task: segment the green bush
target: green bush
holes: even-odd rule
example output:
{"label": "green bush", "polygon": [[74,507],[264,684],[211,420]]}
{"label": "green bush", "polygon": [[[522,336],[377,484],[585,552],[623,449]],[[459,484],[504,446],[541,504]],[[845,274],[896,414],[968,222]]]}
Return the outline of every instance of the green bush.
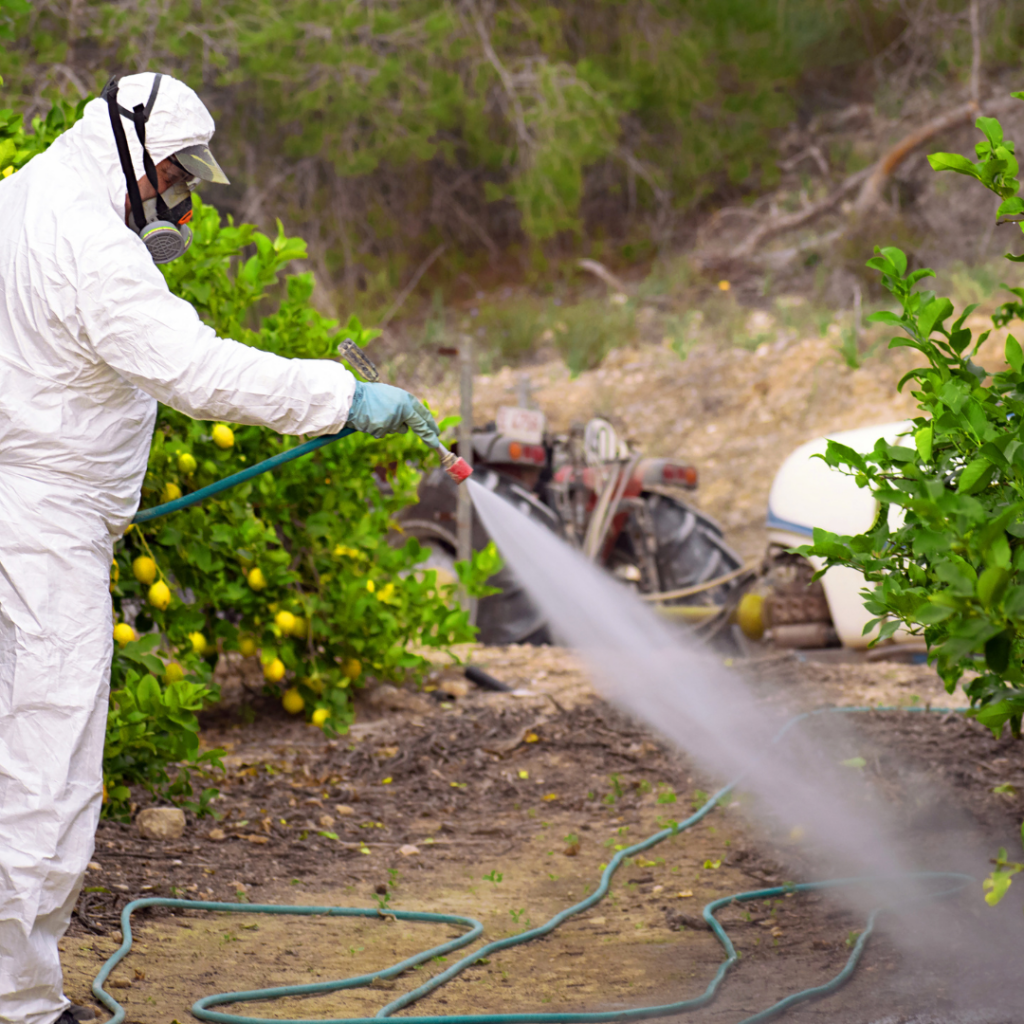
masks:
{"label": "green bush", "polygon": [[[1004,347],[1008,369],[991,375],[971,360],[990,332],[974,338],[964,322],[976,306],[969,306],[954,320],[953,302],[916,286],[934,273],[929,269],[910,270],[903,251],[884,247],[869,261],[903,311],[875,313],[870,319],[899,329],[906,335],[891,339],[890,347],[909,346],[924,355],[928,364],[905,375],[898,387],[912,381],[920,412],[907,443],[891,445],[880,439],[867,456],[830,441],[823,459],[849,473],[878,500],[880,512],[869,532],[852,538],[816,529],[813,544],[799,550],[825,558],[827,565],[848,565],[861,571],[873,586],[864,592],[867,609],[875,616],[864,632],[880,625],[879,640],[888,638],[902,625],[923,636],[949,693],[961,682],[972,703],[971,714],[998,734],[1007,722],[1019,738],[1024,708],[1024,350],[1011,334]],[[929,158],[935,170],[952,170],[975,178],[1003,199],[997,216],[1024,214],[1014,148],[995,119],[981,117],[977,123],[985,137],[976,147],[977,163],[957,154],[934,154]],[[1024,312],[1020,303],[1010,302],[994,316],[999,326]]]}
{"label": "green bush", "polygon": [[[230,650],[261,659],[268,692],[282,697],[286,708],[337,734],[352,721],[351,692],[368,678],[399,680],[424,672],[430,664],[417,648],[442,648],[474,638],[474,632],[451,587],[438,584],[436,572],[416,569],[427,553],[415,539],[389,543],[400,530],[394,514],[414,500],[422,466],[437,456],[411,434],[378,441],[358,433],[235,488],[206,503],[130,529],[116,547],[110,582],[119,638],[112,665],[111,702],[104,761],[105,811],[122,817],[127,811],[131,784],[143,784],[159,796],[203,811],[213,789],[194,799],[191,775],[217,764],[217,751],[199,755],[197,711],[217,697],[212,681],[216,660]],[[332,358],[342,336],[364,345],[375,335],[353,318],[342,329],[311,306],[313,274],[287,274],[288,264],[307,255],[304,241],[279,233],[272,239],[248,224],[235,225],[196,197],[191,250],[163,270],[171,290],[192,303],[202,318],[221,335],[288,357]],[[161,405],[142,491],[142,507],[158,504],[300,444],[263,428],[198,422]],[[0,153],[19,168],[81,114],[79,109],[62,108],[35,122],[37,135],[26,134],[11,111],[0,111]],[[493,547],[459,567],[461,582],[471,594],[487,592],[482,582],[498,568]]]}

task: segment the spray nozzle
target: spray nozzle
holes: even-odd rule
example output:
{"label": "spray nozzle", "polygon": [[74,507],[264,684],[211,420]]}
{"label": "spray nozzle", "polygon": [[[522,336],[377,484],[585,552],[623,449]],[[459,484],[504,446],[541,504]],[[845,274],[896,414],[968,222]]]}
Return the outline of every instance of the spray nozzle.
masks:
{"label": "spray nozzle", "polygon": [[474,472],[465,459],[440,446],[439,449],[441,465],[456,484],[461,484]]}

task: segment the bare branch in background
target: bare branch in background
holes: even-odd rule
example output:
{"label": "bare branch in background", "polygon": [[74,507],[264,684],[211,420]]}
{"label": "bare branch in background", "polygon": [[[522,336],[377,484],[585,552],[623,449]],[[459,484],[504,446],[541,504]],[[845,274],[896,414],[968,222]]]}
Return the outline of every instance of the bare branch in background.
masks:
{"label": "bare branch in background", "polygon": [[63,63],[53,64],[51,71],[61,75],[75,88],[78,93],[80,98],[84,99],[88,95],[90,90],[86,87],[80,78],[71,67]]}
{"label": "bare branch in background", "polygon": [[500,81],[512,111],[512,118],[519,141],[524,150],[528,150],[531,142],[521,102],[511,75],[499,58],[494,48],[485,24],[475,0],[466,0],[466,5],[482,45],[484,52]]}
{"label": "bare branch in background", "polygon": [[420,265],[409,282],[389,308],[377,326],[382,329],[387,325],[414,289],[426,271],[445,250],[446,246],[442,244],[435,249]]}
{"label": "bare branch in background", "polygon": [[866,179],[873,169],[867,168],[847,177],[840,185],[821,199],[795,212],[770,218],[764,221],[752,230],[729,254],[728,258],[732,260],[742,260],[750,258],[759,246],[772,237],[801,227],[835,208],[844,198],[855,190]]}
{"label": "bare branch in background", "polygon": [[625,283],[600,262],[592,259],[585,258],[577,260],[577,266],[581,269],[590,273],[597,277],[613,291],[623,293],[627,291]]}
{"label": "bare branch in background", "polygon": [[972,43],[972,59],[969,88],[970,101],[976,106],[980,103],[982,51],[981,21],[979,7],[979,0],[970,0],[969,15]]}
{"label": "bare branch in background", "polygon": [[672,199],[670,190],[659,182],[656,171],[638,159],[628,148],[620,147],[615,152],[625,163],[630,173],[644,181],[654,194],[657,206],[657,211],[654,228],[655,240],[659,248],[667,244],[671,228],[671,219]]}

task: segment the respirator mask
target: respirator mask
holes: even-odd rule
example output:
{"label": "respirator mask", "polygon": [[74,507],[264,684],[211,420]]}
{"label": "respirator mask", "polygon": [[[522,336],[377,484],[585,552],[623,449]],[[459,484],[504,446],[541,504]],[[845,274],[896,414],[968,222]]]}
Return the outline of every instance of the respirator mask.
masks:
{"label": "respirator mask", "polygon": [[[127,223],[142,239],[155,264],[167,263],[181,256],[191,244],[192,232],[187,223],[192,217],[191,192],[199,180],[195,175],[171,186],[161,196],[156,167],[146,147],[145,128],[159,90],[162,74],[156,74],[147,104],[138,104],[130,111],[119,105],[117,78],[112,78],[101,94],[107,105],[120,161],[126,182],[130,211]],[[143,203],[122,122],[122,116],[131,119],[142,148],[145,174],[157,195]]]}

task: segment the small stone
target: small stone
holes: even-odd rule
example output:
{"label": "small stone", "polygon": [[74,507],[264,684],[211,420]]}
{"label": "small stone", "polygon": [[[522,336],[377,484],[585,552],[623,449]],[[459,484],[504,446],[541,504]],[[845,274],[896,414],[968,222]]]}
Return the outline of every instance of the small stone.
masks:
{"label": "small stone", "polygon": [[367,697],[368,702],[375,706],[388,710],[401,711],[405,710],[417,713],[429,713],[432,709],[432,705],[429,699],[423,695],[400,689],[388,684],[382,684],[371,690]]}
{"label": "small stone", "polygon": [[335,824],[335,820],[330,814],[323,814],[318,818],[317,823],[321,829],[328,829]]}
{"label": "small stone", "polygon": [[267,844],[269,840],[267,836],[249,834],[242,837],[251,843],[259,845]]}
{"label": "small stone", "polygon": [[399,854],[406,857],[417,855],[421,852],[417,846],[410,844],[404,844],[399,849]]}
{"label": "small stone", "polygon": [[226,839],[226,832],[220,828],[212,828],[207,834],[207,839],[216,842],[220,842]]}
{"label": "small stone", "polygon": [[186,821],[184,812],[179,808],[160,807],[156,808],[147,808],[138,813],[136,822],[140,836],[146,839],[166,841],[180,838],[184,832]]}
{"label": "small stone", "polygon": [[90,861],[87,866],[88,870],[94,872],[98,872],[102,871],[102,867],[99,863],[95,861]]}
{"label": "small stone", "polygon": [[127,989],[132,987],[132,981],[125,978],[113,978],[108,980],[107,984],[112,988],[119,989]]}
{"label": "small stone", "polygon": [[467,696],[469,692],[469,686],[465,681],[459,680],[445,680],[440,684],[439,689],[450,696],[457,698],[463,698]]}
{"label": "small stone", "polygon": [[348,805],[340,804],[335,806],[335,812],[341,817],[350,816],[355,814],[354,808]]}

